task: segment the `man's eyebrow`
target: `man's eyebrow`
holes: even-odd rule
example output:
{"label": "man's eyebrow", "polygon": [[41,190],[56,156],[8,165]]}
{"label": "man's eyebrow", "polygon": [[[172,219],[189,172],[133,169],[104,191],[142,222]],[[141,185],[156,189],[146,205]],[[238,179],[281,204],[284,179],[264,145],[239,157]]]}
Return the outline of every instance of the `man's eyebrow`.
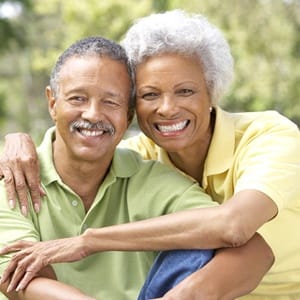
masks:
{"label": "man's eyebrow", "polygon": [[[75,93],[86,93],[86,89],[83,85],[83,87],[76,87],[69,90],[65,91],[66,94]],[[118,92],[115,92],[110,90],[104,91],[100,89],[99,90],[103,95],[107,96],[116,97],[121,97],[122,94]]]}
{"label": "man's eyebrow", "polygon": [[121,97],[121,93],[117,92],[110,91],[106,91],[105,94],[106,95],[114,97]]}

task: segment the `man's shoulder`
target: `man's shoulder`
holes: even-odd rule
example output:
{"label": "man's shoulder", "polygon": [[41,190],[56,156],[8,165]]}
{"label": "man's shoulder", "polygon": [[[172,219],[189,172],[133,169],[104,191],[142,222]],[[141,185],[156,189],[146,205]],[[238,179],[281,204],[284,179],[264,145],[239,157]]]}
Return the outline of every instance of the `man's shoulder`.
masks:
{"label": "man's shoulder", "polygon": [[153,168],[156,169],[163,169],[170,170],[170,168],[161,163],[156,160],[146,159],[143,158],[140,153],[134,150],[126,148],[120,148],[118,147],[115,152],[113,162],[118,164],[118,166],[126,167],[130,169],[134,169],[137,172],[141,172],[145,170]]}
{"label": "man's shoulder", "polygon": [[[174,183],[178,182],[178,184],[189,185],[196,183],[176,170],[174,167],[168,166],[158,161],[154,160],[146,160],[142,158],[140,154],[133,150],[125,148],[117,148],[114,159],[114,164],[117,160],[119,170],[123,170],[123,175],[127,170],[128,177],[132,177],[132,180],[139,178],[143,178],[144,182],[147,181],[157,181],[161,180],[166,183],[170,181]],[[117,165],[113,164],[113,168]]]}

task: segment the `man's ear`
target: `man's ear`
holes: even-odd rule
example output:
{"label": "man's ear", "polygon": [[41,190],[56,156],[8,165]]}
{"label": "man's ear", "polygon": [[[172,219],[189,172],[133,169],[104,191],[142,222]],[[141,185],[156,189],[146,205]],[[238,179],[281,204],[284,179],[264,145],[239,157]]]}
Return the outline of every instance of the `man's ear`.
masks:
{"label": "man's ear", "polygon": [[56,99],[52,90],[50,86],[47,86],[45,90],[46,96],[48,100],[48,110],[53,121],[55,122],[56,120]]}

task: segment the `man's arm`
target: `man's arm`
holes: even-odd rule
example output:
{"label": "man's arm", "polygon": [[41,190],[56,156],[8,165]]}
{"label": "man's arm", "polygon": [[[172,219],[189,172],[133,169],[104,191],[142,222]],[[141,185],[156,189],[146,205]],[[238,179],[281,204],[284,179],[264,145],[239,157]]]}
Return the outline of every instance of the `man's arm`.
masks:
{"label": "man's arm", "polygon": [[63,283],[52,279],[40,277],[36,277],[31,281],[25,289],[17,292],[15,290],[8,293],[6,292],[8,285],[7,283],[0,285],[0,291],[4,294],[11,300],[64,300],[96,300],[91,297],[86,295],[79,290],[73,287],[67,285]]}
{"label": "man's arm", "polygon": [[[165,295],[162,299],[166,300],[171,299],[180,299],[185,300],[200,299],[232,299],[246,294],[253,290],[259,283],[262,278],[272,265],[274,261],[274,257],[271,249],[259,234],[255,234],[246,244],[240,247],[219,249],[214,257],[207,265],[184,280],[177,286]],[[24,245],[25,249],[22,255],[18,254],[13,258],[15,264],[11,265],[13,270],[18,269],[17,277],[22,276],[23,272],[19,271],[31,267],[33,276],[46,259],[36,259],[44,256],[48,257],[45,252],[38,247],[36,252],[26,251],[26,247],[32,243],[22,245]],[[58,241],[62,242],[61,246],[67,242],[68,247],[62,248],[57,252],[61,254],[55,258],[59,261],[63,260],[68,261],[79,259],[82,254],[79,249],[81,247],[78,236],[73,244],[69,244],[69,239],[45,243],[47,250],[50,244],[57,244]],[[69,249],[76,249],[77,257],[73,257],[67,254],[68,260],[63,258]],[[27,257],[28,253],[31,253],[30,257],[35,260],[30,260],[29,264],[23,264],[22,257]],[[25,287],[30,279],[22,280],[21,285]],[[15,248],[21,248],[20,242]],[[14,282],[13,285],[16,285],[20,282]],[[8,275],[12,275],[10,271]]]}
{"label": "man's arm", "polygon": [[249,293],[257,287],[263,277],[271,267],[274,261],[274,257],[271,249],[259,234],[255,234],[245,245],[235,248],[224,248],[217,251],[215,257],[206,265],[185,279],[165,295],[161,300],[177,299],[186,300],[211,299],[212,300],[231,300]]}

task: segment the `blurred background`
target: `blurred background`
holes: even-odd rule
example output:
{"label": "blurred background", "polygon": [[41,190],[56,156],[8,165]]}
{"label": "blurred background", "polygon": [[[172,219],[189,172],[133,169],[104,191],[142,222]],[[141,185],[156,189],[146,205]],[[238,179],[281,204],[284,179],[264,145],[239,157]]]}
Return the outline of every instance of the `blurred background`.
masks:
{"label": "blurred background", "polygon": [[[52,125],[47,109],[44,93],[44,89],[48,82],[50,71],[60,53],[74,41],[86,36],[101,35],[119,42],[135,19],[150,13],[182,8],[190,12],[201,13],[221,29],[230,44],[235,61],[235,80],[231,90],[220,104],[223,108],[233,111],[277,110],[300,125],[300,68],[299,64],[300,48],[300,0],[193,0],[86,0],[15,0],[8,1],[0,0],[0,145],[7,132],[23,131],[31,134],[38,144],[45,129]],[[128,134],[138,130],[135,121]]]}

